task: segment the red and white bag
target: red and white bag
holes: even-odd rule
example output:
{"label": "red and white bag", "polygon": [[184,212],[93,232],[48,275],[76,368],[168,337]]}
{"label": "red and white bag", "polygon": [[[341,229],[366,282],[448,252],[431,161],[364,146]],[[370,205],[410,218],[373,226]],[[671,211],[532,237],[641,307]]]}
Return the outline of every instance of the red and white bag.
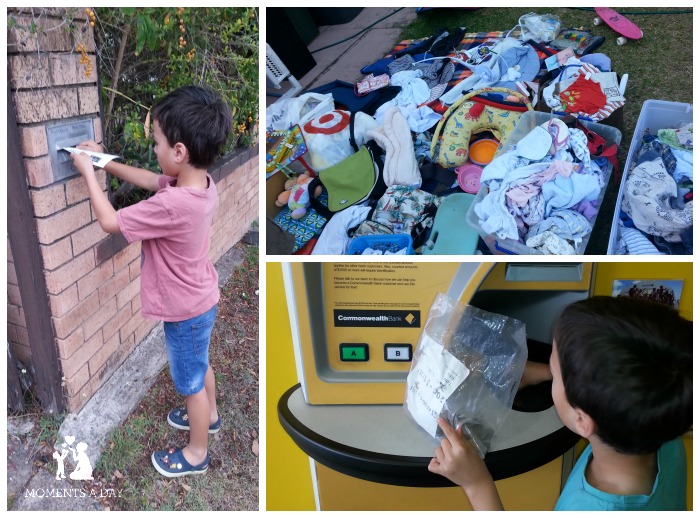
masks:
{"label": "red and white bag", "polygon": [[351,124],[355,139],[358,147],[365,143],[367,139],[366,135],[369,130],[376,128],[377,122],[369,115],[360,111],[354,114],[343,110],[333,110],[307,122],[301,127],[308,150],[308,162],[313,170],[317,172],[335,165],[356,152],[350,142],[351,130]]}

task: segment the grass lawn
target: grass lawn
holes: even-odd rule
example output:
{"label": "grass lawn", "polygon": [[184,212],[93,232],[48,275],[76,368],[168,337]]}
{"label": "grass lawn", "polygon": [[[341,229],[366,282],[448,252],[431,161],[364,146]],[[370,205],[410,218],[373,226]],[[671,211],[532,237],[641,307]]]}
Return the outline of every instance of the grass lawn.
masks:
{"label": "grass lawn", "polygon": [[120,490],[123,498],[109,500],[114,510],[228,510],[257,510],[259,483],[257,448],[259,413],[258,346],[258,247],[237,244],[245,249],[245,260],[235,271],[222,291],[210,348],[210,363],[216,374],[218,408],[222,423],[221,432],[210,436],[209,449],[212,460],[208,472],[204,475],[167,479],[156,472],[151,463],[150,454],[157,449],[185,446],[189,432],[176,430],[168,425],[166,419],[168,411],[176,406],[184,405],[184,399],[176,393],[167,367],[160,373],[151,390],[123,424],[108,437],[107,447],[95,469],[95,480],[102,488]]}
{"label": "grass lawn", "polygon": [[[629,74],[624,111],[624,129],[618,159],[623,170],[637,121],[644,101],[650,99],[688,103],[692,103],[693,81],[693,14],[663,14],[691,10],[687,8],[665,7],[661,8],[629,7],[617,9],[641,28],[645,34],[641,40],[628,42],[620,47],[615,42],[618,35],[607,26],[592,26],[595,14],[591,8],[514,7],[510,8],[483,8],[472,11],[445,8],[424,12],[417,17],[416,21],[404,29],[400,39],[413,39],[431,36],[440,28],[466,27],[468,33],[487,31],[508,31],[516,25],[520,16],[534,11],[539,14],[551,14],[559,17],[563,28],[586,27],[592,29],[594,35],[603,36],[607,39],[595,52],[605,53],[611,60],[613,70],[620,74]],[[613,178],[609,183],[604,200],[586,251],[587,254],[606,254],[613,213],[619,189],[619,183]]]}
{"label": "grass lawn", "polygon": [[[223,289],[209,351],[211,364],[216,376],[218,409],[222,424],[220,432],[209,436],[210,467],[206,474],[170,479],[163,477],[153,468],[150,457],[153,450],[185,446],[189,432],[174,429],[167,424],[166,418],[170,409],[184,405],[184,398],[175,392],[167,365],[159,374],[148,393],[122,425],[109,435],[105,450],[93,471],[94,480],[82,482],[87,493],[120,495],[119,498],[102,498],[101,503],[113,510],[180,510],[193,511],[220,510],[233,511],[238,510],[257,511],[259,507],[259,467],[258,463],[259,395],[258,281],[259,261],[258,247],[237,243],[245,256],[243,263],[236,269]],[[52,458],[53,446],[65,414],[53,416],[42,413],[36,400],[30,400],[27,410],[22,417],[32,421],[31,431],[23,438],[34,472],[42,468],[53,473],[55,462]],[[8,509],[12,507],[14,499],[9,498]]]}

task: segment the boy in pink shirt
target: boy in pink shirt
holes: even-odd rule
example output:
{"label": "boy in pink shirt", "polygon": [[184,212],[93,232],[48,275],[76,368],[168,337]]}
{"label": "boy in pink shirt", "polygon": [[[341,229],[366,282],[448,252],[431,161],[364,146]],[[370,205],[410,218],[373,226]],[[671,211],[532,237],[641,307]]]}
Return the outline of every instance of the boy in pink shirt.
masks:
{"label": "boy in pink shirt", "polygon": [[[212,220],[217,201],[216,185],[207,171],[225,143],[231,128],[231,110],[212,90],[194,86],[178,88],[162,99],[153,109],[155,152],[163,175],[111,161],[105,168],[108,173],[155,193],[152,197],[126,208],[115,210],[97,182],[90,157],[83,153],[72,155],[76,168],[86,180],[92,206],[101,227],[107,233],[121,232],[129,242],[142,241],[141,286],[141,308],[144,318],[163,320],[169,368],[177,391],[186,397],[186,407],[171,410],[167,421],[176,428],[190,431],[190,442],[183,448],[155,451],[151,457],[154,467],[165,477],[204,473],[209,466],[208,433],[218,433],[220,426],[216,405],[214,372],[208,362],[208,349],[219,297],[218,276],[208,256]],[[78,148],[103,152],[102,146],[92,141],[80,143]]]}

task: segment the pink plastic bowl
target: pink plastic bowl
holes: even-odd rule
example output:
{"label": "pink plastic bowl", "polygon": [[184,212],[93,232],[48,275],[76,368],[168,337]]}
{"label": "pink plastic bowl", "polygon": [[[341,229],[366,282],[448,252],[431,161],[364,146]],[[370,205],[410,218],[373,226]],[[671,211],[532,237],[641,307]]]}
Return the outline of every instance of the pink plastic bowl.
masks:
{"label": "pink plastic bowl", "polygon": [[478,192],[480,185],[480,179],[483,169],[481,166],[469,163],[454,169],[457,174],[457,178],[458,184],[463,191],[468,193],[475,194]]}

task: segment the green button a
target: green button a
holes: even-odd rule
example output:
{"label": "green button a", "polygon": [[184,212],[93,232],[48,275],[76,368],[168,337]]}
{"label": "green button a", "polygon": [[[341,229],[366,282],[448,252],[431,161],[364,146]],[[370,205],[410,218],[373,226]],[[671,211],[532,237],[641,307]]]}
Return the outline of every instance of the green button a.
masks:
{"label": "green button a", "polygon": [[369,360],[369,349],[368,344],[352,343],[340,344],[340,357],[341,361],[346,362],[358,361],[365,362]]}

